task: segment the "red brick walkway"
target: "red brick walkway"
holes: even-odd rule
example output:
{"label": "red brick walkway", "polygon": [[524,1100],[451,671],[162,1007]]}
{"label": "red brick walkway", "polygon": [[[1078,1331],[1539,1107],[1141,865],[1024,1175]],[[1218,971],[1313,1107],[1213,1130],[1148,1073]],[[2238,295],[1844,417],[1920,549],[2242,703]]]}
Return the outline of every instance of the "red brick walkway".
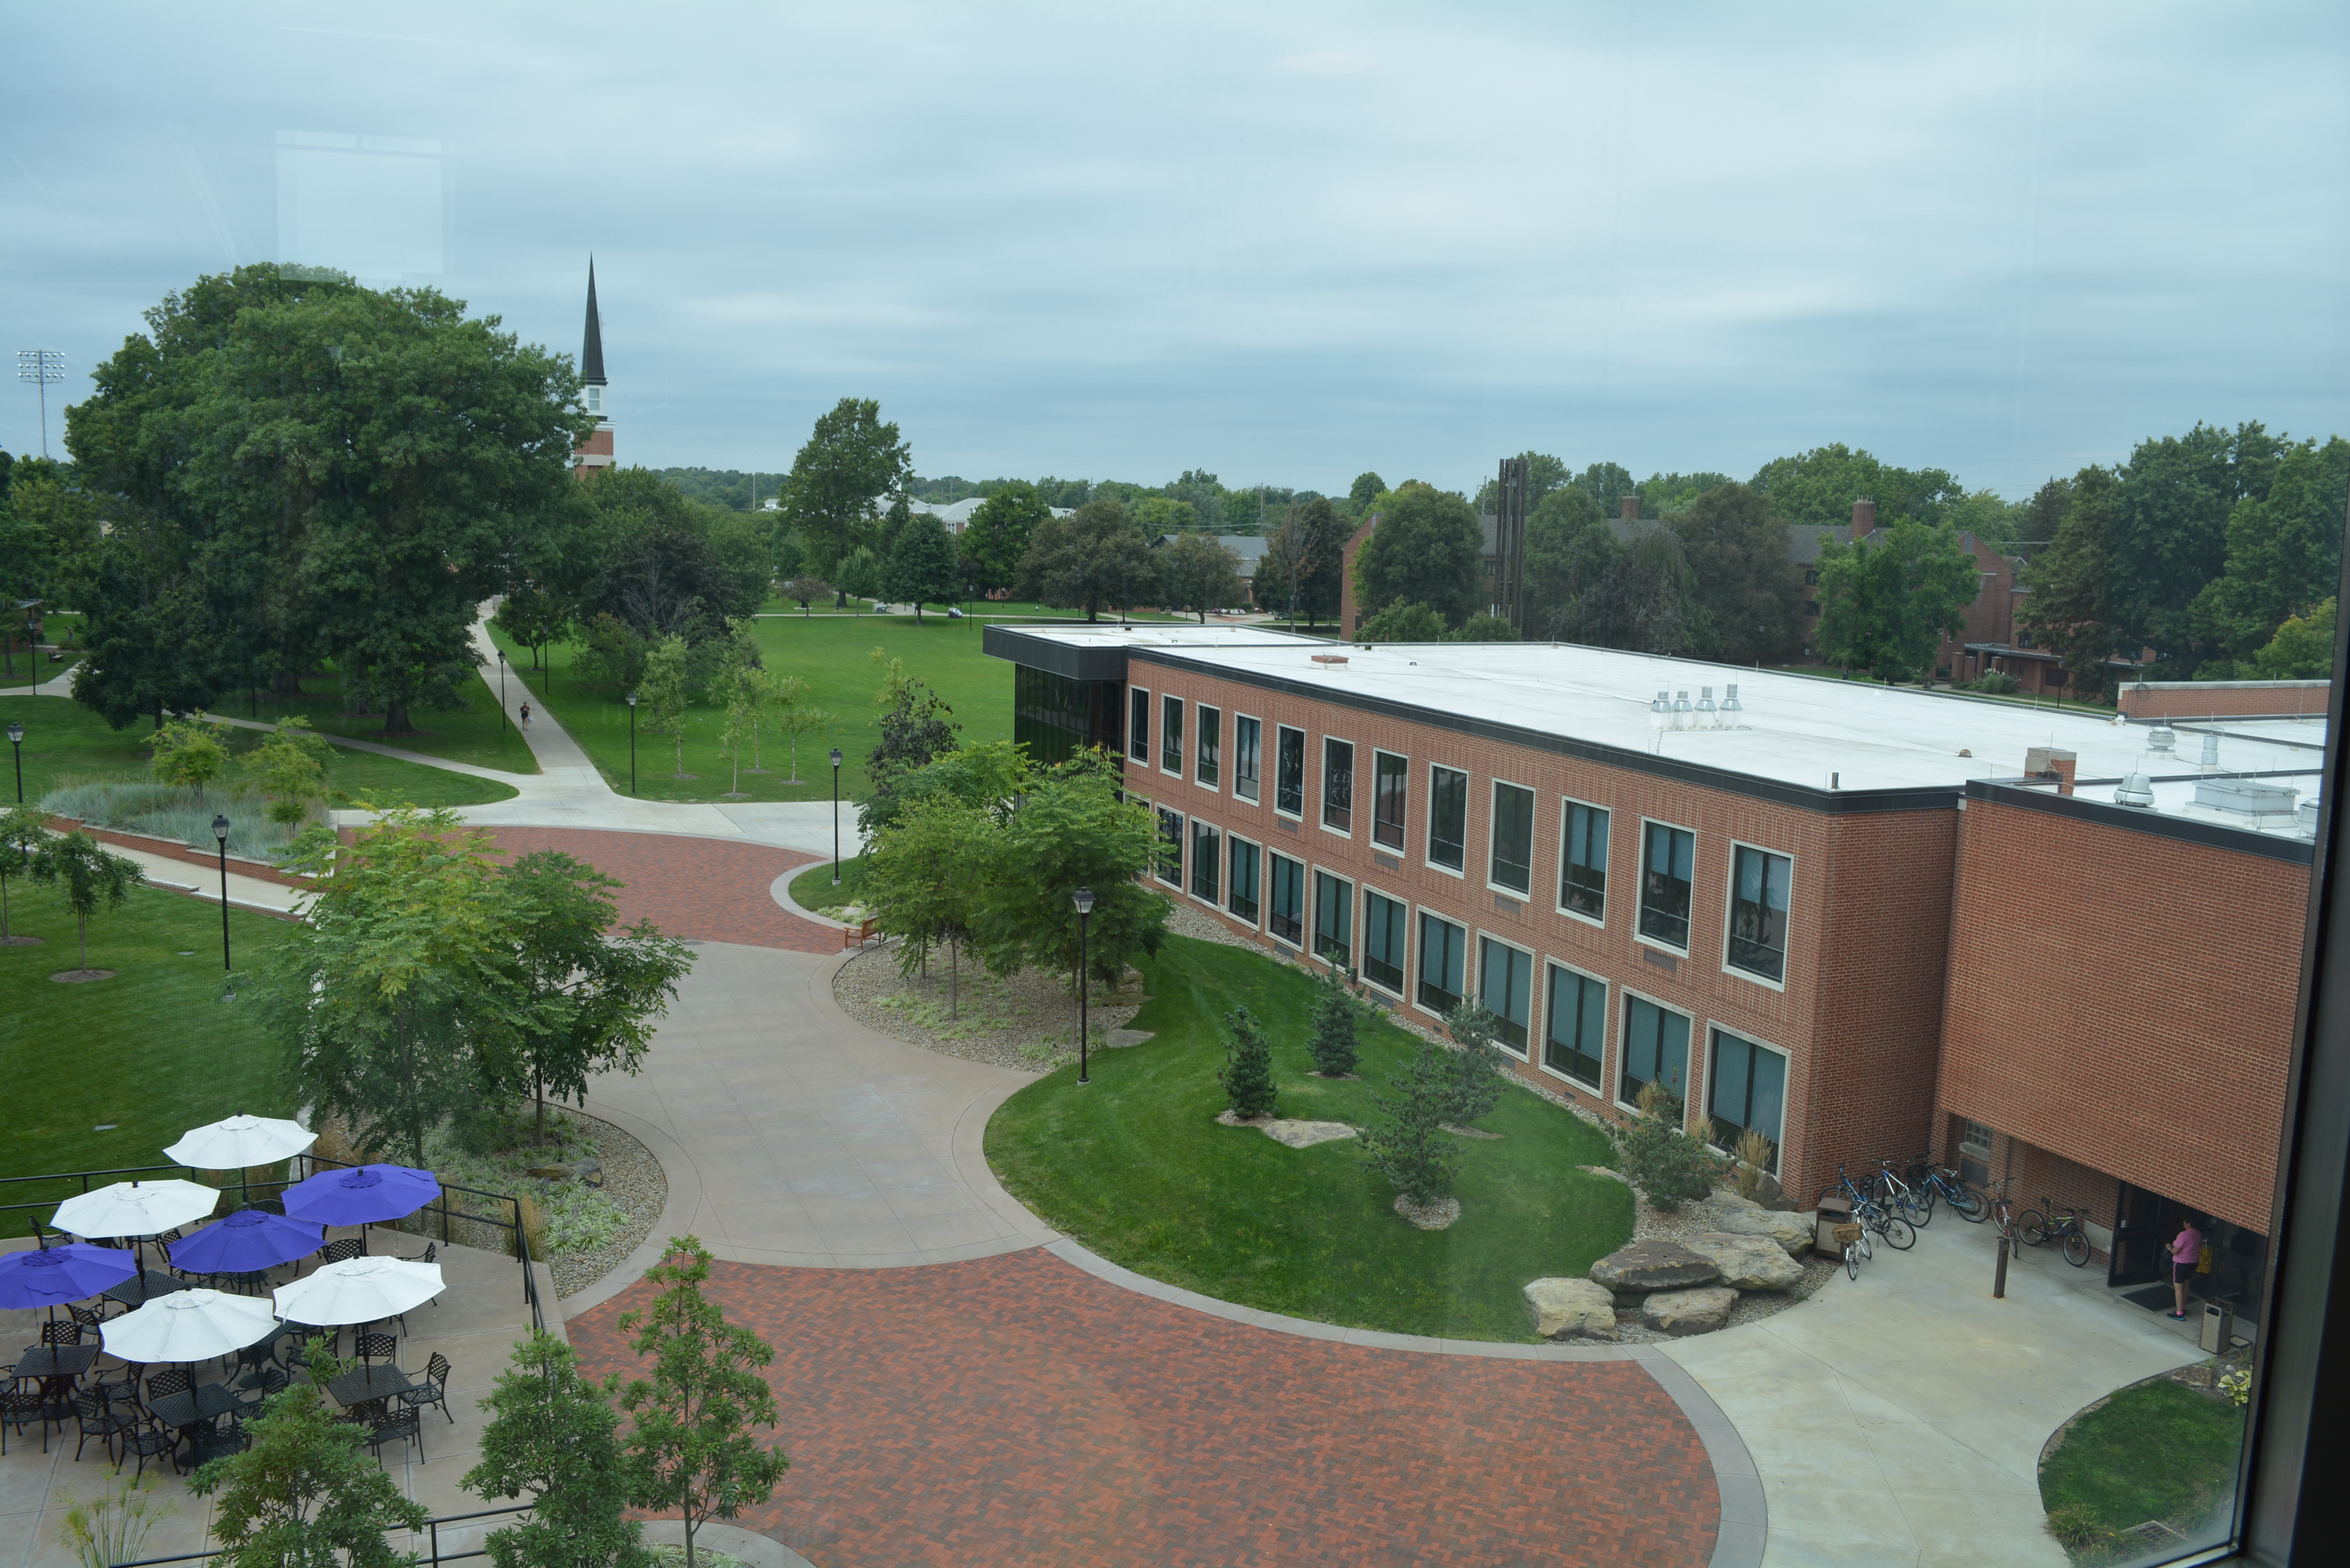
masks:
{"label": "red brick walkway", "polygon": [[628,885],[616,897],[624,924],[649,918],[665,935],[816,952],[839,952],[839,932],[787,913],[775,902],[769,888],[778,875],[817,862],[819,857],[762,845],[666,834],[524,827],[489,828],[503,853],[514,856],[548,848],[567,853]]}
{"label": "red brick walkway", "polygon": [[[752,1326],[777,1350],[767,1375],[779,1397],[781,1441],[794,1462],[771,1503],[736,1521],[785,1541],[827,1568],[853,1565],[1394,1564],[1705,1564],[1713,1547],[1719,1502],[1705,1449],[1670,1397],[1632,1362],[1551,1363],[1403,1353],[1315,1341],[1229,1322],[1128,1292],[1034,1249],[980,1261],[907,1269],[835,1271],[716,1263],[711,1290],[732,1321]],[[614,1320],[649,1293],[641,1282],[567,1325],[586,1372],[636,1368]]]}

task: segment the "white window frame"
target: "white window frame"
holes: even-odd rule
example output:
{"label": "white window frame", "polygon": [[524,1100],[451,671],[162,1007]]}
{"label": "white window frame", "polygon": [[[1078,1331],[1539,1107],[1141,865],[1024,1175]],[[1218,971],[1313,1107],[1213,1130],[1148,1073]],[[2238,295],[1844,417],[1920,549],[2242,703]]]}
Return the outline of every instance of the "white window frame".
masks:
{"label": "white window frame", "polygon": [[1127,738],[1127,761],[1141,763],[1147,771],[1153,763],[1152,743],[1156,735],[1147,731],[1143,738],[1143,749],[1139,756],[1133,751],[1132,718],[1132,696],[1139,693],[1143,698],[1146,719],[1156,711],[1156,701],[1159,694],[1154,689],[1129,684],[1128,710],[1126,721],[1128,732]]}
{"label": "white window frame", "polygon": [[[1220,824],[1198,817],[1194,813],[1187,826],[1185,882],[1185,897],[1213,912],[1222,912],[1222,893],[1229,872],[1228,853],[1223,846],[1228,836]],[[1202,825],[1217,836],[1218,846],[1214,858],[1218,894],[1216,899],[1204,898],[1192,890],[1198,857],[1198,831]]]}
{"label": "white window frame", "polygon": [[[1409,779],[1412,759],[1407,754],[1396,753],[1375,745],[1372,749],[1373,768],[1371,774],[1372,782],[1370,829],[1365,840],[1375,852],[1388,854],[1400,861],[1409,856],[1410,833],[1409,812]],[[1384,756],[1402,763],[1405,789],[1405,820],[1403,826],[1403,844],[1391,848],[1381,844],[1377,836],[1377,826],[1378,762]]]}
{"label": "white window frame", "polygon": [[[1232,798],[1253,805],[1261,805],[1263,792],[1263,731],[1265,725],[1261,716],[1235,711],[1232,715],[1233,724],[1232,773]],[[1244,720],[1258,725],[1256,795],[1244,795],[1240,794],[1237,786],[1240,782],[1238,769],[1240,751],[1238,744],[1238,725]]]}
{"label": "white window frame", "polygon": [[[1622,981],[1615,986],[1619,997],[1610,1059],[1610,1081],[1602,1086],[1607,1101],[1624,1111],[1638,1114],[1637,1103],[1621,1098],[1622,1062],[1627,1044],[1620,1036],[1628,1026],[1629,1001],[1638,999],[1687,1020],[1690,1025],[1691,1089],[1700,1087],[1700,1045],[1711,1023],[1690,1011]],[[1693,1096],[1684,1096],[1682,1129],[1687,1130]]]}
{"label": "white window frame", "polygon": [[[1263,929],[1270,940],[1284,949],[1301,954],[1310,954],[1312,908],[1311,865],[1300,857],[1286,854],[1263,846],[1260,907],[1263,917]],[[1276,859],[1288,861],[1301,869],[1300,938],[1295,941],[1272,930],[1270,922],[1271,904],[1272,862]]]}
{"label": "white window frame", "polygon": [[1243,919],[1232,909],[1230,901],[1232,888],[1231,859],[1232,846],[1237,844],[1246,844],[1257,852],[1257,913],[1251,929],[1264,931],[1268,900],[1266,894],[1266,857],[1269,852],[1267,846],[1258,840],[1227,831],[1224,836],[1226,846],[1223,868],[1223,899],[1218,912],[1225,919],[1237,923]]}
{"label": "white window frame", "polygon": [[[1490,891],[1523,903],[1533,903],[1533,886],[1538,863],[1539,788],[1496,775],[1489,777],[1485,887]],[[1492,881],[1493,850],[1493,831],[1497,815],[1494,805],[1498,792],[1503,786],[1523,791],[1532,798],[1528,815],[1527,888],[1522,891]]]}
{"label": "white window frame", "polygon": [[1793,1054],[1788,1049],[1760,1038],[1744,1029],[1731,1026],[1715,1020],[1707,1020],[1704,1089],[1707,1103],[1701,1112],[1705,1123],[1703,1134],[1699,1135],[1707,1147],[1730,1155],[1731,1147],[1713,1142],[1710,1105],[1712,1056],[1716,1034],[1725,1032],[1760,1049],[1767,1050],[1782,1057],[1785,1071],[1783,1083],[1782,1128],[1775,1146],[1782,1171],[1789,1168],[1787,1125],[1792,1118],[1786,1101],[1792,1098]]}
{"label": "white window frame", "polygon": [[[1171,769],[1165,766],[1167,732],[1167,704],[1174,703],[1179,714],[1188,700],[1178,694],[1161,691],[1159,695],[1159,730],[1156,738],[1158,748],[1157,766],[1159,774],[1187,782],[1187,766],[1180,765]],[[1178,759],[1183,762],[1188,762],[1188,752]],[[1186,743],[1190,739],[1187,725]]]}
{"label": "white window frame", "polygon": [[1359,956],[1359,939],[1357,935],[1359,879],[1351,870],[1315,863],[1307,865],[1307,891],[1306,954],[1327,968],[1341,969],[1317,950],[1319,909],[1317,878],[1326,876],[1347,888],[1349,960],[1346,969],[1359,969],[1355,961]]}
{"label": "white window frame", "polygon": [[[1607,814],[1608,821],[1607,849],[1611,864],[1608,875],[1611,886],[1603,892],[1603,916],[1596,919],[1567,907],[1562,896],[1557,898],[1555,913],[1596,929],[1606,929],[1605,909],[1615,905],[1617,890],[1613,836],[1617,809],[1603,804],[1569,795],[1560,796],[1560,829],[1555,892],[1563,892],[1570,841],[1569,824],[1572,808],[1579,806]],[[1636,866],[1633,888],[1638,896],[1638,870]]]}
{"label": "white window frame", "polygon": [[[1793,918],[1794,911],[1794,883],[1796,858],[1793,854],[1733,837],[1730,841],[1731,852],[1726,857],[1721,967],[1722,972],[1770,991],[1784,992],[1787,987],[1784,971],[1792,967]],[[1782,858],[1788,863],[1788,893],[1789,897],[1787,949],[1783,955],[1783,975],[1777,981],[1730,962],[1728,946],[1731,926],[1734,917],[1738,851],[1742,848]]]}
{"label": "white window frame", "polygon": [[[1473,781],[1475,775],[1471,770],[1431,761],[1428,764],[1426,819],[1419,852],[1420,862],[1426,868],[1464,882],[1466,877],[1467,838],[1470,831],[1466,785]],[[1464,781],[1462,836],[1461,843],[1463,866],[1457,869],[1433,860],[1429,853],[1430,846],[1429,836],[1434,826],[1436,793],[1433,774],[1440,769],[1460,774]]]}
{"label": "white window frame", "polygon": [[1549,969],[1564,970],[1601,987],[1603,998],[1599,1082],[1590,1085],[1547,1064],[1545,1049],[1536,1048],[1531,1059],[1539,1071],[1581,1094],[1605,1104],[1612,1098],[1607,1090],[1619,1046],[1615,1035],[1618,997],[1624,987],[1592,970],[1544,955],[1541,989],[1534,1005],[1540,1015],[1541,1032],[1533,1037],[1547,1047]]}
{"label": "white window frame", "polygon": [[1535,1054],[1541,1002],[1537,990],[1543,959],[1533,948],[1517,940],[1482,928],[1474,928],[1471,934],[1477,945],[1472,954],[1477,988],[1470,994],[1482,1005],[1482,942],[1490,940],[1525,956],[1529,966],[1526,1032],[1528,1044],[1523,1048],[1513,1048],[1497,1034],[1494,1044],[1505,1054],[1530,1062]]}
{"label": "white window frame", "polygon": [[[1474,995],[1475,955],[1473,945],[1477,929],[1441,909],[1415,904],[1412,908],[1413,927],[1409,939],[1416,967],[1424,956],[1419,938],[1418,921],[1424,915],[1432,917],[1461,930],[1463,934],[1461,997],[1464,1001]],[[1441,1020],[1444,1012],[1430,1007],[1419,1000],[1419,980],[1416,974],[1407,970],[1408,1003],[1420,1013]]]}
{"label": "white window frame", "polygon": [[[1305,818],[1302,808],[1315,797],[1309,784],[1311,758],[1305,746],[1312,737],[1310,732],[1300,727],[1281,723],[1275,723],[1274,774],[1272,806],[1276,816],[1302,824]],[[1300,787],[1300,811],[1292,813],[1279,805],[1280,737],[1284,733],[1296,733],[1300,738],[1301,774]]]}
{"label": "white window frame", "polygon": [[[1315,818],[1321,831],[1345,840],[1352,840],[1355,836],[1350,826],[1361,809],[1354,804],[1357,792],[1358,771],[1353,764],[1353,759],[1359,756],[1362,746],[1347,736],[1324,732],[1320,737],[1324,743],[1315,774],[1316,785],[1314,797],[1316,807]],[[1349,785],[1348,828],[1342,829],[1330,826],[1326,821],[1329,745],[1332,741],[1348,746],[1350,753],[1350,782]]]}
{"label": "white window frame", "polygon": [[[1223,732],[1230,711],[1220,705],[1204,703],[1195,700],[1192,703],[1191,732],[1191,754],[1189,760],[1190,781],[1195,788],[1212,794],[1222,794],[1222,782],[1226,770]],[[1203,708],[1214,711],[1218,715],[1218,780],[1214,783],[1204,782],[1199,776],[1203,756],[1200,742],[1204,731],[1198,716]]]}
{"label": "white window frame", "polygon": [[1160,848],[1167,842],[1159,829],[1163,826],[1159,815],[1154,815],[1152,825],[1154,840],[1152,880],[1164,887],[1173,887],[1180,895],[1185,892],[1189,862],[1189,814],[1159,803],[1152,805],[1153,813],[1174,816],[1180,828],[1176,839],[1178,856],[1178,869],[1171,882],[1166,877],[1159,862]]}
{"label": "white window frame", "polygon": [[[1416,946],[1416,925],[1412,900],[1364,879],[1358,885],[1358,922],[1363,932],[1357,942],[1358,961],[1354,968],[1363,983],[1399,1002],[1409,1002],[1412,987],[1411,976]],[[1374,894],[1400,908],[1404,915],[1404,953],[1402,991],[1399,991],[1369,977],[1361,957],[1367,955],[1367,897]]]}
{"label": "white window frame", "polygon": [[1695,951],[1692,946],[1677,947],[1644,932],[1640,925],[1646,864],[1647,827],[1651,824],[1690,835],[1692,841],[1692,862],[1689,885],[1691,908],[1688,917],[1692,941],[1696,926],[1695,904],[1700,886],[1697,867],[1698,831],[1693,827],[1667,819],[1642,815],[1639,820],[1641,826],[1635,865],[1634,905],[1631,922],[1631,935],[1636,941],[1686,960]]}

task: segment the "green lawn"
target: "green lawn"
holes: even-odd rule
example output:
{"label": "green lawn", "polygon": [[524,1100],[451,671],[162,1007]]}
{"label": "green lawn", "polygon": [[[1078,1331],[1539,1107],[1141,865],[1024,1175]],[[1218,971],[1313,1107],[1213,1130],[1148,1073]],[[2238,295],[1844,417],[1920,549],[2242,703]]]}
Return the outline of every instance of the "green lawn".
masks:
{"label": "green lawn", "polygon": [[[1083,610],[1029,602],[971,601],[962,606],[971,618],[993,620],[1039,618],[1083,619]],[[804,616],[810,618],[829,615],[841,618],[871,617],[870,600],[852,600],[854,610],[836,610],[827,600],[813,601],[805,611],[795,600],[771,598],[761,607],[761,616],[783,615]],[[1159,611],[1135,610],[1128,618],[1134,620],[1155,621],[1192,618]],[[944,618],[937,607],[924,606],[923,619]],[[1118,618],[1114,613],[1106,613],[1104,618],[1115,623]],[[879,618],[912,621],[912,616]]]}
{"label": "green lawn", "polygon": [[1004,1102],[985,1130],[985,1153],[1003,1186],[1041,1216],[1104,1256],[1149,1276],[1237,1303],[1340,1324],[1465,1339],[1526,1341],[1533,1336],[1521,1287],[1536,1277],[1579,1274],[1629,1237],[1633,1216],[1629,1189],[1577,1167],[1608,1162],[1609,1142],[1599,1130],[1530,1094],[1512,1089],[1481,1126],[1502,1138],[1463,1141],[1460,1220],[1445,1231],[1421,1232],[1393,1212],[1389,1184],[1362,1168],[1352,1139],[1292,1151],[1253,1129],[1219,1126],[1212,1118],[1228,1103],[1215,1078],[1224,1053],[1219,1018],[1240,1003],[1269,1026],[1283,1116],[1369,1124],[1378,1115],[1370,1101],[1419,1044],[1391,1024],[1367,1032],[1361,1083],[1313,1079],[1305,1044],[1313,983],[1300,971],[1232,947],[1172,937],[1143,969],[1152,999],[1134,1023],[1158,1035],[1143,1047],[1096,1054],[1090,1087],[1078,1088],[1075,1065],[1053,1072]]}
{"label": "green lawn", "polygon": [[[2231,1493],[2244,1428],[2244,1412],[2226,1400],[2164,1377],[2121,1390],[2101,1407],[2079,1417],[2039,1469],[2043,1508],[2054,1516],[2062,1511],[2099,1532],[2117,1532],[2158,1520],[2189,1535]],[[2080,1561],[2100,1560],[2095,1545],[2075,1551]]]}
{"label": "green lawn", "polygon": [[[863,867],[862,856],[848,856],[840,864],[841,884],[837,888],[832,885],[833,865],[828,861],[808,868],[795,877],[788,888],[789,896],[804,909],[813,911],[840,907],[856,898]],[[844,834],[847,832],[849,824],[845,820]]]}
{"label": "green lawn", "polygon": [[[127,779],[146,777],[152,725],[145,721],[115,732],[94,711],[72,701],[41,698],[0,698],[0,724],[16,721],[26,726],[22,751],[26,800],[36,801],[61,779]],[[506,784],[343,747],[337,747],[328,787],[379,805],[403,801],[422,806],[484,804],[513,797],[517,792]],[[219,733],[233,753],[243,753],[266,738],[265,732],[223,726]],[[14,772],[0,776],[13,802]],[[292,707],[267,711],[271,720]],[[10,766],[10,759],[0,756],[0,769]]]}
{"label": "green lawn", "polygon": [[[0,1141],[0,1178],[165,1164],[161,1150],[187,1129],[241,1111],[278,1116],[294,1114],[276,1088],[276,1057],[248,1002],[223,1002],[220,907],[158,889],[137,889],[124,908],[89,921],[90,965],[118,971],[112,980],[65,985],[47,977],[77,963],[76,922],[51,891],[12,878],[6,888],[13,932],[47,938],[41,945],[0,947],[0,1019],[5,1017],[11,1079],[20,1106],[8,1138]],[[296,929],[285,921],[232,909],[231,949],[242,973]],[[80,1189],[0,1184],[0,1204],[54,1199]],[[0,1235],[26,1235],[30,1228],[18,1213],[0,1212]]]}

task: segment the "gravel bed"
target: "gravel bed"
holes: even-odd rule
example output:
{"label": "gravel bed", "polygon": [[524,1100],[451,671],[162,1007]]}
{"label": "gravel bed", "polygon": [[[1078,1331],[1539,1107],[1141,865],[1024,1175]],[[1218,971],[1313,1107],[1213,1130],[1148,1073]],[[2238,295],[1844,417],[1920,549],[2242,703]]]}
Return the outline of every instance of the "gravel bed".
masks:
{"label": "gravel bed", "polygon": [[627,1224],[610,1242],[595,1251],[558,1255],[549,1262],[558,1298],[572,1295],[598,1282],[620,1265],[652,1231],[665,1207],[668,1191],[665,1177],[656,1158],[639,1140],[613,1124],[575,1109],[566,1111],[579,1127],[578,1141],[591,1147],[601,1168],[602,1193],[628,1215]]}
{"label": "gravel bed", "polygon": [[[993,976],[967,960],[962,965],[955,1017],[949,1019],[950,979],[946,959],[934,955],[928,975],[900,976],[895,943],[868,948],[836,972],[833,992],[845,1012],[879,1033],[948,1055],[1040,1075],[1076,1058],[1076,1007],[1057,975],[1033,970],[1008,978]],[[1139,974],[1130,970],[1120,990],[1107,993],[1097,984],[1090,997],[1089,1029],[1093,1050],[1107,1049],[1110,1032],[1125,1027],[1148,998],[1141,993]]]}

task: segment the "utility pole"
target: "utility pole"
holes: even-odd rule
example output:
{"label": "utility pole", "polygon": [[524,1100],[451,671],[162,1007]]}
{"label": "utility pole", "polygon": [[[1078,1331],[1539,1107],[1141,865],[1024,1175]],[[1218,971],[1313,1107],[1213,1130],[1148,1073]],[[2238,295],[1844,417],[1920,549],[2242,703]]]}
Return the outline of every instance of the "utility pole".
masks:
{"label": "utility pole", "polygon": [[19,380],[35,383],[39,389],[42,450],[43,458],[47,459],[46,421],[46,386],[63,380],[63,356],[60,352],[43,349],[20,349],[17,354]]}

